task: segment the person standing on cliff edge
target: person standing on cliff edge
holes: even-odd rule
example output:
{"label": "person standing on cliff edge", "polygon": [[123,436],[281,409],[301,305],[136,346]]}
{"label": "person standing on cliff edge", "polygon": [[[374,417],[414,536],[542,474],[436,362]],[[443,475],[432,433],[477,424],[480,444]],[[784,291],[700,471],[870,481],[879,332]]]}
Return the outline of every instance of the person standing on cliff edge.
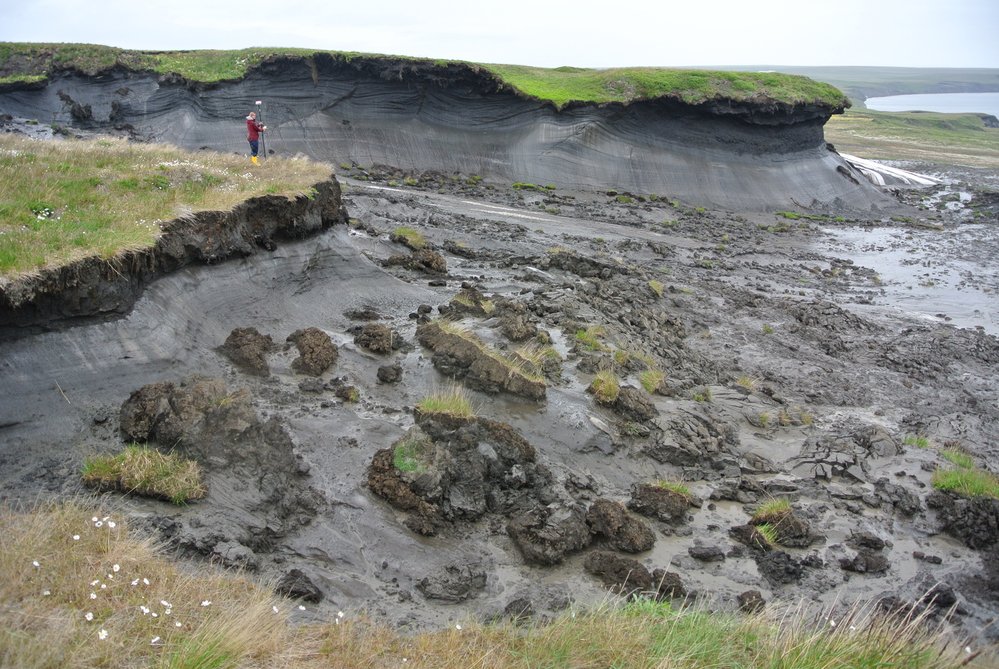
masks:
{"label": "person standing on cliff edge", "polygon": [[247,132],[247,137],[251,150],[251,161],[254,165],[258,164],[259,133],[266,131],[266,127],[256,120],[257,117],[256,112],[251,112],[246,118]]}

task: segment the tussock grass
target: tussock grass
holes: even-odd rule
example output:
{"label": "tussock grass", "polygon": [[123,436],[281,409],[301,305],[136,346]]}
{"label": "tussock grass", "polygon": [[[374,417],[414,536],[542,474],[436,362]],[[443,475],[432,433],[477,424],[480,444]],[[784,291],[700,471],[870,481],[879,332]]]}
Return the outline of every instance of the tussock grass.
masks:
{"label": "tussock grass", "polygon": [[657,297],[662,297],[664,293],[665,288],[665,284],[659,280],[653,279],[648,282],[649,287]]}
{"label": "tussock grass", "polygon": [[642,371],[639,375],[639,381],[642,386],[648,393],[653,394],[661,387],[666,378],[666,374],[662,371],[658,369],[649,369]]}
{"label": "tussock grass", "polygon": [[441,330],[450,334],[458,336],[477,347],[484,354],[504,366],[510,375],[517,375],[537,383],[545,383],[544,376],[537,371],[531,361],[523,357],[505,355],[485,343],[467,328],[457,323],[443,319],[435,321]]}
{"label": "tussock grass", "polygon": [[620,383],[617,377],[613,371],[608,369],[599,371],[588,388],[588,392],[592,393],[597,401],[603,404],[612,404],[617,398],[620,392]]}
{"label": "tussock grass", "polygon": [[689,499],[692,497],[689,487],[685,484],[679,481],[665,480],[658,480],[655,484],[659,487],[670,491]]}
{"label": "tussock grass", "polygon": [[268,160],[266,167],[254,168],[243,157],[209,152],[190,153],[164,144],[134,144],[118,139],[40,141],[0,134],[0,236],[0,277],[13,277],[93,256],[110,259],[124,252],[152,247],[160,236],[163,223],[198,211],[227,210],[250,198],[265,195],[292,197],[313,194],[313,185],[328,180],[333,169],[328,165],[298,158]]}
{"label": "tussock grass", "polygon": [[583,329],[578,329],[574,335],[575,342],[586,350],[593,351],[605,351],[609,350],[606,344],[601,341],[606,335],[606,330],[603,326],[597,325],[591,325]]}
{"label": "tussock grass", "polygon": [[944,634],[921,614],[882,616],[872,606],[808,611],[804,604],[794,607],[773,606],[753,616],[709,612],[696,606],[679,609],[643,598],[621,607],[610,601],[589,610],[572,609],[549,623],[462,623],[434,631],[405,635],[358,615],[337,616],[334,623],[291,625],[288,617],[298,606],[241,577],[204,568],[182,570],[164,558],[154,545],[128,532],[116,514],[70,503],[21,513],[0,509],[0,602],[5,618],[0,630],[0,665],[28,669],[61,669],[65,667],[105,667],[109,669],[144,667],[200,669],[247,667],[314,669],[337,667],[448,669],[524,669],[540,667],[642,669],[715,669],[721,667],[784,669],[847,669],[885,667],[916,669],[995,666],[995,656],[982,654],[977,644],[945,642]]}
{"label": "tussock grass", "polygon": [[175,504],[184,504],[188,501],[204,497],[207,492],[202,482],[200,466],[194,460],[185,459],[174,453],[163,453],[150,447],[133,444],[117,455],[101,455],[86,459],[82,469],[82,480],[88,485],[104,490],[116,489],[126,493],[133,493],[167,500]]}
{"label": "tussock grass", "polygon": [[778,521],[793,510],[790,501],[786,498],[774,498],[763,503],[758,508],[752,517],[752,521],[762,523]]}
{"label": "tussock grass", "polygon": [[399,242],[414,250],[419,250],[426,247],[427,243],[426,240],[420,232],[413,228],[404,226],[396,227],[391,236],[392,241]]}
{"label": "tussock grass", "polygon": [[431,414],[444,414],[453,416],[470,418],[475,416],[475,412],[466,390],[461,386],[455,385],[447,388],[437,390],[419,402],[417,406],[421,411]]}
{"label": "tussock grass", "polygon": [[903,444],[922,449],[928,448],[931,444],[931,443],[928,437],[921,435],[907,435],[903,440]]}

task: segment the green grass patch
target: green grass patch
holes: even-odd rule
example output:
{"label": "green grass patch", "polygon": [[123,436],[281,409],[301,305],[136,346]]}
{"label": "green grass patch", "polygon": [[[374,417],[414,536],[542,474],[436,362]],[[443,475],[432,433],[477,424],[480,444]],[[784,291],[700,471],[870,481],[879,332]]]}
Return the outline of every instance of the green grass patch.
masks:
{"label": "green grass patch", "polygon": [[657,487],[665,489],[689,499],[693,496],[688,486],[682,482],[669,480],[659,480],[655,482]]}
{"label": "green grass patch", "polygon": [[461,338],[477,347],[482,353],[505,367],[508,374],[515,374],[533,382],[544,384],[545,380],[543,375],[539,373],[531,361],[522,357],[505,355],[484,342],[467,328],[457,323],[443,319],[435,321],[442,331]]}
{"label": "green grass patch", "polygon": [[620,392],[620,384],[618,379],[612,370],[601,370],[595,377],[588,388],[588,392],[594,395],[595,399],[602,404],[611,404],[615,402]]}
{"label": "green grass patch", "polygon": [[742,375],[737,378],[735,384],[749,391],[755,391],[759,385],[759,381],[755,378],[748,375]]}
{"label": "green grass patch", "polygon": [[949,448],[941,451],[940,454],[944,459],[960,468],[967,469],[973,469],[976,465],[971,455],[959,449]]}
{"label": "green grass patch", "polygon": [[459,417],[470,418],[475,416],[475,412],[467,393],[462,386],[453,386],[449,388],[438,390],[420,401],[417,406],[422,412],[430,414],[444,414]]}
{"label": "green grass patch", "polygon": [[771,547],[779,545],[779,539],[776,527],[768,523],[762,523],[755,527],[756,530]]}
{"label": "green grass patch", "polygon": [[927,449],[930,445],[930,441],[928,437],[921,435],[907,435],[903,440],[903,444],[906,445],[922,449]]}
{"label": "green grass patch", "polygon": [[155,244],[166,222],[191,212],[229,210],[246,199],[270,193],[294,198],[310,192],[313,185],[329,178],[331,166],[303,159],[270,159],[266,169],[252,169],[244,157],[208,152],[189,153],[167,145],[139,144],[108,138],[93,140],[35,141],[12,135],[0,135],[0,229],[0,276],[15,277],[89,257],[112,258],[125,252],[148,248]]}
{"label": "green grass patch", "polygon": [[655,279],[651,279],[648,283],[650,289],[655,293],[657,297],[662,297],[664,293],[665,285],[660,281]]}
{"label": "green grass patch", "polygon": [[427,470],[426,460],[433,446],[432,441],[423,434],[410,432],[393,447],[393,463],[396,468],[403,472],[420,474]]}
{"label": "green grass patch", "polygon": [[850,105],[845,96],[836,87],[799,76],[773,73],[712,71],[704,70],[655,68],[650,67],[598,69],[566,68],[549,69],[517,65],[500,65],[491,64],[481,66],[494,73],[514,89],[528,96],[552,102],[559,108],[572,101],[604,103],[611,102],[626,102],[664,97],[696,105],[714,99],[731,99],[743,101],[771,99],[793,105],[811,102],[837,108]]}
{"label": "green grass patch", "polygon": [[694,401],[703,403],[712,401],[713,397],[712,392],[709,386],[703,386],[691,392],[691,397]]}
{"label": "green grass patch", "polygon": [[597,325],[591,325],[584,329],[577,330],[574,336],[575,341],[583,348],[590,351],[607,351],[608,347],[601,341],[606,334],[606,330],[603,326]]}
{"label": "green grass patch", "polygon": [[414,250],[419,250],[426,247],[427,243],[425,239],[421,233],[413,228],[404,226],[399,226],[391,233],[390,238],[393,242],[401,243]]}
{"label": "green grass patch", "polygon": [[86,459],[82,469],[82,478],[85,484],[102,489],[116,489],[126,493],[132,493],[167,500],[178,505],[204,497],[207,492],[202,482],[200,467],[195,461],[183,458],[173,453],[164,453],[152,448],[133,444],[117,455],[102,455]]}
{"label": "green grass patch", "polygon": [[965,497],[986,497],[999,499],[999,479],[992,473],[981,469],[959,467],[955,469],[937,470],[931,478],[932,485],[939,490],[954,492]]}
{"label": "green grass patch", "polygon": [[310,59],[321,52],[345,63],[361,57],[375,57],[422,64],[443,70],[459,66],[491,74],[504,84],[526,96],[551,102],[559,108],[573,101],[597,103],[620,102],[624,103],[661,97],[693,104],[722,99],[746,102],[777,102],[789,105],[820,104],[836,109],[850,106],[846,96],[834,86],[801,76],[768,72],[743,72],[645,67],[599,69],[564,67],[551,69],[518,65],[483,64],[338,51],[319,51],[310,49],[255,47],[236,50],[134,51],[97,45],[40,43],[2,43],[0,47],[0,76],[20,78],[47,76],[61,69],[73,68],[89,74],[105,72],[117,67],[137,71],[152,71],[158,74],[178,74],[194,82],[213,82],[243,78],[248,71],[265,61],[283,57]]}
{"label": "green grass patch", "polygon": [[639,372],[639,381],[642,386],[649,394],[653,394],[661,388],[666,378],[666,374],[661,370],[653,368]]}
{"label": "green grass patch", "polygon": [[776,523],[786,515],[792,512],[791,502],[785,498],[775,498],[762,503],[753,515],[751,520],[755,523]]}

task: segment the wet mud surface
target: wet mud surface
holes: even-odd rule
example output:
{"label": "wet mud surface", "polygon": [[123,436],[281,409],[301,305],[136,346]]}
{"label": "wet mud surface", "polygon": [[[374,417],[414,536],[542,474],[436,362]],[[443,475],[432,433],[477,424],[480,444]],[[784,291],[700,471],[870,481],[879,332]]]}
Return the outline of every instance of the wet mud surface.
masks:
{"label": "wet mud surface", "polygon": [[[517,190],[472,179],[355,169],[340,176],[350,223],[263,253],[207,267],[185,267],[152,283],[124,318],[0,341],[0,467],[6,501],[84,494],[77,475],[83,459],[135,439],[179,448],[206,467],[209,497],[185,508],[131,497],[121,501],[137,524],[162,537],[182,556],[251,569],[312,602],[303,619],[362,609],[393,624],[414,629],[527,610],[538,616],[639,588],[661,596],[704,598],[730,610],[777,598],[828,603],[878,599],[914,603],[936,585],[957,603],[957,623],[995,637],[991,621],[999,607],[999,506],[934,493],[929,481],[945,447],[966,451],[980,467],[999,468],[999,355],[996,268],[999,221],[986,193],[992,174],[961,175],[960,194],[939,206],[932,191],[904,191],[895,218],[734,214],[624,193]],[[512,355],[527,343],[559,354],[526,370],[531,384],[476,359],[434,325],[444,313],[487,350]],[[428,393],[464,383],[479,418],[463,422],[433,420],[414,408]],[[771,498],[789,498],[794,515],[777,519],[777,544],[762,540],[751,514]],[[402,225],[419,230],[433,253],[401,263],[415,252],[389,237]],[[596,395],[592,383],[600,371],[612,371],[622,387],[614,400]],[[420,466],[400,469],[392,458],[401,442],[413,445]],[[660,481],[685,482],[691,495],[680,499],[661,493]]]}

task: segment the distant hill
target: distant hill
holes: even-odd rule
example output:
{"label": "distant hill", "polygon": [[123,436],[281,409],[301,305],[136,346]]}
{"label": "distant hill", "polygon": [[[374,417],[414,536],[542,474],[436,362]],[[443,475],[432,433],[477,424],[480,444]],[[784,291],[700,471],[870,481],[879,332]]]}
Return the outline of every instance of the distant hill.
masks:
{"label": "distant hill", "polygon": [[847,94],[854,106],[863,107],[864,100],[869,97],[923,93],[956,93],[999,92],[999,68],[927,68],[819,66],[763,66],[730,66],[723,69],[738,71],[770,71],[800,75],[832,85]]}

